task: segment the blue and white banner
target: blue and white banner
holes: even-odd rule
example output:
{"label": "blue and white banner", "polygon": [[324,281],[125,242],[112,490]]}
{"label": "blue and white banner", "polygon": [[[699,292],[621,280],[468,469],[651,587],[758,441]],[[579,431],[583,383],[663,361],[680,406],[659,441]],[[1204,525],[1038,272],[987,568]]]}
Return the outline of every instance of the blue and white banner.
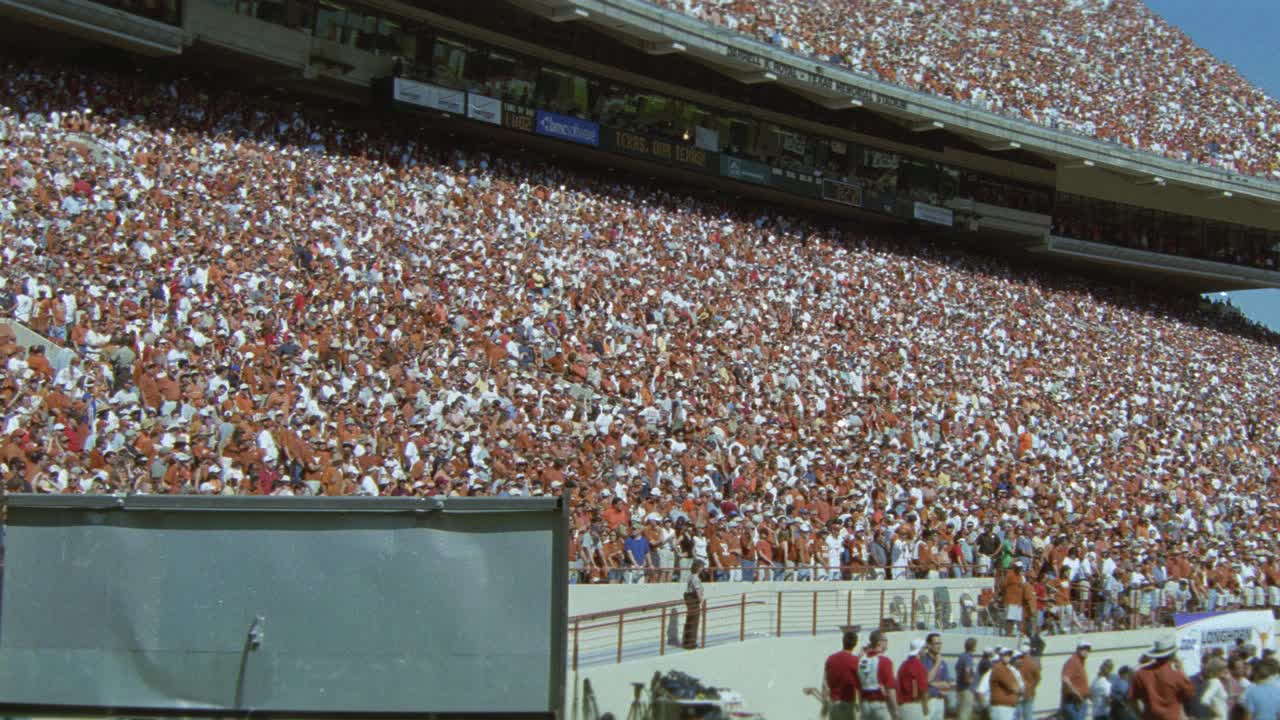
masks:
{"label": "blue and white banner", "polygon": [[953,211],[950,209],[936,206],[916,201],[913,207],[913,215],[914,219],[934,224],[943,225],[949,227],[953,225],[954,219]]}
{"label": "blue and white banner", "polygon": [[594,147],[599,145],[599,124],[577,118],[538,110],[535,122],[535,133]]}
{"label": "blue and white banner", "polygon": [[469,118],[495,125],[502,125],[502,102],[498,99],[474,93],[468,93],[468,101],[467,114]]}
{"label": "blue and white banner", "polygon": [[1200,672],[1200,659],[1203,654],[1216,648],[1222,648],[1228,655],[1235,647],[1238,640],[1254,645],[1259,650],[1276,647],[1275,635],[1276,621],[1270,610],[1217,613],[1200,613],[1176,616],[1178,648],[1178,655],[1187,676]]}

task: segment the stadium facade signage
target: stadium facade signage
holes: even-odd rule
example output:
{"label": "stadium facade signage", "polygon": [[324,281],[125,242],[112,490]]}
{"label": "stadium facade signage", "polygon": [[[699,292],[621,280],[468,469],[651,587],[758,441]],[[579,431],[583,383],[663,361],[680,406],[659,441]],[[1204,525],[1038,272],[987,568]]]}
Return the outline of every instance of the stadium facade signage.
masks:
{"label": "stadium facade signage", "polygon": [[502,125],[502,119],[503,110],[501,100],[474,93],[467,93],[467,117],[494,125]]}
{"label": "stadium facade signage", "polygon": [[1174,615],[1178,641],[1178,655],[1185,669],[1193,674],[1200,671],[1200,660],[1204,653],[1219,649],[1230,651],[1239,640],[1262,648],[1271,647],[1268,642],[1274,634],[1275,620],[1270,610],[1198,613]]}
{"label": "stadium facade signage", "polygon": [[950,209],[941,207],[916,201],[913,207],[913,219],[920,220],[926,222],[951,227],[954,223],[954,212]]}
{"label": "stadium facade signage", "polygon": [[534,132],[535,111],[516,104],[503,102],[502,107],[502,116],[501,125],[508,128],[530,133]]}
{"label": "stadium facade signage", "polygon": [[720,155],[720,169],[721,175],[733,179],[767,186],[772,184],[772,169],[762,163],[724,155]]}
{"label": "stadium facade signage", "polygon": [[534,133],[565,140],[571,142],[595,147],[599,145],[600,137],[600,126],[596,123],[568,116],[538,110],[535,120]]}
{"label": "stadium facade signage", "polygon": [[802,196],[816,199],[821,197],[821,179],[810,174],[777,168],[770,168],[771,176],[771,185],[783,191]]}
{"label": "stadium facade signage", "polygon": [[829,179],[825,179],[822,186],[822,195],[823,199],[833,202],[850,206],[859,207],[863,206],[862,190],[860,186]]}
{"label": "stadium facade signage", "polygon": [[715,158],[717,154],[700,148],[660,139],[649,138],[624,130],[605,128],[601,136],[600,147],[605,150],[625,154],[707,172],[716,172]]}
{"label": "stadium facade signage", "polygon": [[456,114],[461,114],[465,112],[466,100],[464,92],[441,87],[404,78],[396,77],[393,82],[393,100],[416,106]]}
{"label": "stadium facade signage", "polygon": [[902,110],[908,110],[908,103],[904,100],[838,80],[819,73],[809,71],[732,46],[728,46],[726,52],[728,57],[754,66],[783,78],[812,85],[842,94],[865,103],[873,103]]}

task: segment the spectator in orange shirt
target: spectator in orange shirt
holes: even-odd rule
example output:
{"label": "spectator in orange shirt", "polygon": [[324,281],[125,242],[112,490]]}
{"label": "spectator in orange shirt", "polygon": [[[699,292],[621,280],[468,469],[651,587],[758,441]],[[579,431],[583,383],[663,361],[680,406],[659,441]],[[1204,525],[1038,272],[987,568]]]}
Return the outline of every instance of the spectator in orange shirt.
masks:
{"label": "spectator in orange shirt", "polygon": [[1061,677],[1061,701],[1060,710],[1063,720],[1087,720],[1086,715],[1087,700],[1089,696],[1089,681],[1086,666],[1086,662],[1092,647],[1090,641],[1082,641],[1077,644],[1076,652],[1071,655],[1064,664]]}
{"label": "spectator in orange shirt", "polygon": [[630,524],[630,513],[623,498],[615,497],[612,501],[610,506],[603,511],[602,516],[610,530],[614,530],[621,525]]}
{"label": "spectator in orange shirt", "polygon": [[1022,586],[1022,595],[1021,602],[1024,616],[1023,627],[1023,633],[1029,637],[1038,633],[1040,627],[1038,609],[1039,611],[1039,601],[1037,590],[1038,583],[1024,582]]}
{"label": "spectator in orange shirt", "polygon": [[1006,573],[1003,588],[1003,598],[1006,608],[1006,634],[1014,635],[1019,631],[1024,620],[1024,609],[1023,605],[1024,597],[1023,589],[1025,582],[1022,576],[1023,564],[1021,560],[1015,560],[1010,568]]}

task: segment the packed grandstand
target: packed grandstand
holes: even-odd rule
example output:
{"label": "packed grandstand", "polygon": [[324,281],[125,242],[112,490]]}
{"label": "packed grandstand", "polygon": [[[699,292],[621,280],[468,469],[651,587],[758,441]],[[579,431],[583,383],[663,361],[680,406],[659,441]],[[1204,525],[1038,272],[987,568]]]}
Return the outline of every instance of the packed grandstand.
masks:
{"label": "packed grandstand", "polygon": [[[1203,606],[1252,601],[1261,588],[1280,585],[1273,503],[1280,431],[1273,391],[1280,381],[1274,336],[1202,303],[1011,264],[902,232],[864,229],[643,185],[617,174],[579,172],[529,155],[485,153],[399,125],[207,85],[24,58],[3,67],[0,310],[74,355],[65,366],[0,336],[3,475],[9,492],[565,496],[572,506],[576,580],[672,580],[672,567],[705,555],[719,579],[836,579],[874,574],[972,574],[1023,556],[1037,578],[1049,572],[1146,589],[1187,580],[1181,602]],[[1216,132],[1241,171],[1268,173],[1274,101],[1265,102],[1259,133],[1240,133],[1244,116],[1181,111],[1194,124],[1124,141],[1183,153],[1192,135]],[[1160,128],[1152,118],[1097,118],[1099,134],[1129,124]],[[1089,108],[1123,108],[1125,101],[1095,94]],[[838,38],[800,40],[829,55]],[[636,546],[651,570],[627,567]],[[794,28],[812,27],[767,3]],[[1005,106],[1026,106],[1023,95],[1005,93]],[[1007,549],[988,553],[991,530]]]}
{"label": "packed grandstand", "polygon": [[818,3],[795,0],[659,0],[658,4],[790,51],[867,73],[884,80],[1049,126],[1239,173],[1280,179],[1280,103],[1245,80],[1235,68],[1217,59],[1138,0],[979,0],[971,3],[942,0],[831,0]]}

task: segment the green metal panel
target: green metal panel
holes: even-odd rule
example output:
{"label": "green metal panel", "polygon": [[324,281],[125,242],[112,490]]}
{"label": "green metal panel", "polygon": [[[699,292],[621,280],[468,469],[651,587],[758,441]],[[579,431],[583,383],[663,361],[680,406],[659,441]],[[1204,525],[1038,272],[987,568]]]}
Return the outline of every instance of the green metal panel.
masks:
{"label": "green metal panel", "polygon": [[0,634],[0,704],[271,712],[464,713],[558,713],[563,696],[566,619],[567,517],[559,499],[453,498],[420,499],[10,496]]}

